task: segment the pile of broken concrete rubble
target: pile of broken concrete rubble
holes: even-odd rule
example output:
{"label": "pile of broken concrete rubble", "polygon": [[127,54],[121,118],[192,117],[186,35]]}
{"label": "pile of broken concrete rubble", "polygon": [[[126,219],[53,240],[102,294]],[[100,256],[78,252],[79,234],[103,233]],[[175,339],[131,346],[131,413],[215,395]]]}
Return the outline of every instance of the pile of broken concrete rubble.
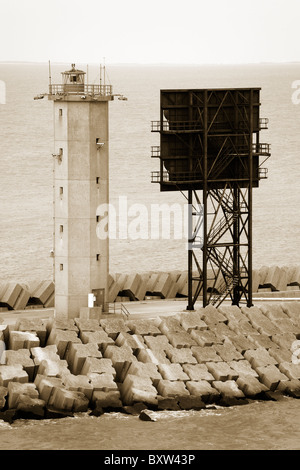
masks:
{"label": "pile of broken concrete rubble", "polygon": [[217,405],[227,406],[244,404],[252,400],[278,399],[287,396],[300,398],[300,303],[295,301],[253,307],[221,306],[217,309],[211,305],[194,311],[185,311],[174,315],[143,319],[106,314],[97,319],[78,318],[72,319],[18,319],[13,325],[0,324],[0,344],[5,345],[0,364],[0,418],[10,422],[19,418],[45,418],[71,416],[80,412],[87,412],[99,417],[103,412],[118,411],[137,414],[144,409],[159,410],[200,409]]}

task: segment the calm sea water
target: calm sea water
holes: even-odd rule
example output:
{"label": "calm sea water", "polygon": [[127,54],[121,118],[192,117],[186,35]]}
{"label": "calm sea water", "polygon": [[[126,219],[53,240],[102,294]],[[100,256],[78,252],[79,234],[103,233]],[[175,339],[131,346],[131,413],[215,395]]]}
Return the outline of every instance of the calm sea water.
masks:
{"label": "calm sea water", "polygon": [[[117,205],[119,196],[127,196],[129,205],[137,202],[148,206],[152,203],[186,203],[181,194],[159,193],[159,186],[150,182],[150,170],[158,170],[157,160],[149,158],[151,145],[159,145],[158,135],[150,132],[150,121],[159,119],[159,94],[161,88],[261,87],[261,117],[269,117],[269,130],[262,132],[261,141],[271,143],[272,156],[266,163],[269,169],[269,178],[254,190],[254,266],[269,265],[300,265],[300,219],[299,215],[300,199],[299,183],[300,179],[299,137],[300,105],[292,104],[293,82],[300,79],[300,64],[266,64],[238,66],[112,66],[108,68],[108,78],[116,93],[123,93],[129,101],[113,101],[110,105],[110,201]],[[0,280],[27,281],[52,278],[52,261],[48,254],[52,248],[52,164],[53,142],[52,103],[46,100],[34,101],[33,96],[48,90],[48,64],[0,64],[0,79],[6,83],[6,104],[0,107]],[[162,412],[155,423],[143,422],[136,417],[118,414],[107,415],[97,418],[84,415],[61,420],[45,421],[20,421],[10,425],[0,421],[0,449],[247,449],[300,449],[300,404],[299,400],[287,399],[282,402],[253,403],[245,406],[195,412]],[[139,272],[151,270],[187,269],[187,259],[184,240],[111,240],[110,245],[110,272]],[[68,68],[69,64],[52,66],[52,82],[60,83],[60,72]],[[97,77],[98,67],[89,66],[90,83]]]}
{"label": "calm sea water", "polygon": [[12,425],[0,422],[0,450],[158,450],[183,450],[187,451],[196,450],[300,450],[300,404],[298,399],[287,398],[280,402],[254,402],[250,404],[228,408],[220,408],[213,410],[189,411],[180,411],[174,412],[168,411],[156,412],[156,422],[149,422],[141,421],[138,417],[119,413],[106,414],[99,417],[93,417],[85,415],[57,420],[33,421],[35,420],[17,421]]}

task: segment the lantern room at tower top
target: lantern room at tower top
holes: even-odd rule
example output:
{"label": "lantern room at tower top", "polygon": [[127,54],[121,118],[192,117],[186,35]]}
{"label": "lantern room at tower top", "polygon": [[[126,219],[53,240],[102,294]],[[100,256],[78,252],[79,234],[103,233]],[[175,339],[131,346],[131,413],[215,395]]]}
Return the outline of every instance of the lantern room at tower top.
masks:
{"label": "lantern room at tower top", "polygon": [[[100,69],[100,84],[91,84],[85,83],[86,72],[75,68],[75,64],[71,64],[71,69],[63,72],[61,72],[62,78],[62,84],[52,84],[50,78],[48,98],[54,100],[62,98],[65,100],[77,100],[104,101],[113,100],[115,95],[113,95],[112,85],[102,83],[102,66]],[[103,66],[103,74],[105,78],[105,70]]]}

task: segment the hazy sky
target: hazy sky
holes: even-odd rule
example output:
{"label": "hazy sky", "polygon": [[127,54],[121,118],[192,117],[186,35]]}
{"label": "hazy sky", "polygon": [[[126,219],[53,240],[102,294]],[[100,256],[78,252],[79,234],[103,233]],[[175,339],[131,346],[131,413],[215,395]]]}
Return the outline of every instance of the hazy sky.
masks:
{"label": "hazy sky", "polygon": [[300,61],[300,0],[135,0],[0,0],[0,61],[18,61],[100,63],[105,56],[106,63],[231,63]]}

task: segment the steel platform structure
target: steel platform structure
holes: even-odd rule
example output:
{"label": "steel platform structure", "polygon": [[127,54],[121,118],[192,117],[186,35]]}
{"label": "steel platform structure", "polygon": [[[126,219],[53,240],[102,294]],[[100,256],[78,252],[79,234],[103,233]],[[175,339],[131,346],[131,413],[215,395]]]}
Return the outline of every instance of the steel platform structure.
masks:
{"label": "steel platform structure", "polygon": [[260,131],[268,127],[268,119],[260,117],[260,88],[240,88],[220,89],[194,89],[160,90],[160,121],[151,121],[151,131],[160,133],[160,146],[153,146],[151,156],[160,159],[160,171],[152,171],[152,182],[160,184],[160,191],[182,191],[190,207],[188,246],[188,310],[193,310],[195,303],[201,294],[204,308],[208,303],[219,306],[225,298],[230,297],[234,306],[243,302],[248,306],[252,306],[252,189],[259,186],[260,180],[267,178],[267,169],[261,166],[270,156],[270,144],[260,142]]}

